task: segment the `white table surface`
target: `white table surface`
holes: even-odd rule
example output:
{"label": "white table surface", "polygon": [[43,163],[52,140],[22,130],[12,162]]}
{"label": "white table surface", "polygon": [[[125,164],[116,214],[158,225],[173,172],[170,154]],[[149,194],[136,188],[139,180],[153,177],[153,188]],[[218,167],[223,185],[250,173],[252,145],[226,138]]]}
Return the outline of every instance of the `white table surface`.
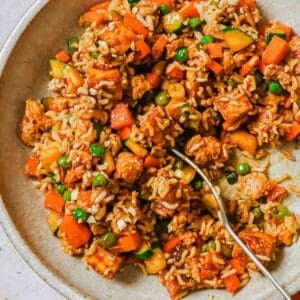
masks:
{"label": "white table surface", "polygon": [[[36,300],[40,299],[47,300],[62,300],[63,298],[40,278],[32,270],[22,259],[10,243],[0,226],[0,300]],[[3,45],[7,37],[23,14],[36,0],[0,0],[0,18],[1,22],[0,29],[0,48]]]}

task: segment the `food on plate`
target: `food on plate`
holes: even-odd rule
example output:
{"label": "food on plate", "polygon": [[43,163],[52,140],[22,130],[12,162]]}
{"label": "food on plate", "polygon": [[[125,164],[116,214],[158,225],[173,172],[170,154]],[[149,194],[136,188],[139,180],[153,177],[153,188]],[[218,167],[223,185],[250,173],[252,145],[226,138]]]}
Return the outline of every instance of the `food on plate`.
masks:
{"label": "food on plate", "polygon": [[[300,129],[299,75],[300,71],[300,40],[288,25],[273,20],[259,25],[261,16],[254,0],[187,1],[163,0],[113,0],[100,3],[87,10],[80,18],[82,34],[68,38],[66,49],[57,49],[57,54],[49,60],[50,74],[49,89],[52,95],[38,100],[30,98],[26,101],[25,112],[19,126],[19,135],[23,142],[32,148],[32,154],[27,160],[25,174],[36,179],[35,186],[45,195],[44,206],[49,212],[47,219],[51,232],[59,238],[63,249],[67,254],[82,256],[84,262],[102,276],[112,279],[128,264],[138,265],[147,274],[157,275],[173,299],[178,299],[195,290],[207,288],[224,288],[234,294],[250,280],[249,271],[257,269],[226,231],[217,217],[218,205],[209,188],[191,167],[174,157],[168,150],[176,146],[197,163],[220,190],[230,190],[224,197],[233,229],[265,265],[272,264],[281,246],[289,246],[296,242],[299,231],[298,217],[286,206],[287,189],[277,179],[270,179],[267,172],[269,155],[267,145],[273,147],[282,143],[299,141]],[[292,154],[286,151],[286,156],[294,158]]]}

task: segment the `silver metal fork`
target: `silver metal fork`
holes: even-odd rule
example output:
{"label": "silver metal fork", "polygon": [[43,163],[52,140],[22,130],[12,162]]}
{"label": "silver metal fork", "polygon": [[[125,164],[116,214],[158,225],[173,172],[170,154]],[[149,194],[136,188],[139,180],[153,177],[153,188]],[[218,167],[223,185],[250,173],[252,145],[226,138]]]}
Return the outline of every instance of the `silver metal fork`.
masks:
{"label": "silver metal fork", "polygon": [[225,206],[222,199],[219,195],[217,191],[211,182],[201,169],[190,159],[179,151],[175,149],[171,149],[169,150],[179,158],[192,167],[201,176],[208,186],[212,192],[218,204],[223,224],[230,235],[243,250],[246,254],[255,264],[258,268],[272,283],[278,290],[282,295],[284,299],[291,300],[291,298],[285,290],[263,265],[250,250],[233,230],[231,227],[227,214]]}

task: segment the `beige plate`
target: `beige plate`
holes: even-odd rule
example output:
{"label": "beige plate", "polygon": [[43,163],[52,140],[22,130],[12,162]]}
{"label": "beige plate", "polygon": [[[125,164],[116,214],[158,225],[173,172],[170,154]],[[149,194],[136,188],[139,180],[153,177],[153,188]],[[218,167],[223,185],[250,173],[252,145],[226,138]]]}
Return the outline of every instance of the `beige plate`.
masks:
{"label": "beige plate", "polygon": [[[77,20],[84,10],[97,1],[87,0],[68,1],[64,0],[37,0],[35,4],[23,18],[10,37],[0,55],[0,73],[2,72],[0,83],[0,191],[3,198],[0,197],[0,221],[12,243],[26,261],[42,278],[63,295],[71,299],[82,299],[86,297],[102,299],[168,299],[166,291],[158,282],[157,278],[152,276],[146,277],[139,271],[130,267],[113,281],[106,280],[97,276],[94,272],[88,271],[80,260],[66,255],[61,251],[59,241],[51,235],[45,220],[45,213],[41,199],[41,194],[33,189],[31,180],[23,175],[24,163],[29,154],[29,150],[21,143],[16,134],[16,128],[24,109],[24,100],[30,96],[38,98],[45,95],[48,76],[48,60],[56,50],[63,46],[65,38],[79,30]],[[292,247],[284,251],[284,255],[280,256],[278,266],[272,270],[276,278],[292,292],[300,289],[300,242]],[[300,7],[299,0],[284,1],[280,0],[261,0],[263,11],[273,18],[279,19],[291,25],[295,28],[300,28],[300,21],[298,14]],[[254,280],[235,297],[239,299],[264,299],[272,295],[275,300],[278,296],[269,282],[260,276],[255,276]],[[292,163],[282,158],[278,151],[273,159],[275,164],[271,170],[271,174],[275,177],[286,172],[292,173],[299,185],[299,162],[297,172],[296,163]],[[193,294],[187,299],[207,299],[207,295],[215,295],[217,299],[231,299],[230,295],[223,290],[217,291],[205,290]],[[300,213],[296,200],[291,198],[290,203]],[[300,153],[297,152],[298,162],[300,159]]]}

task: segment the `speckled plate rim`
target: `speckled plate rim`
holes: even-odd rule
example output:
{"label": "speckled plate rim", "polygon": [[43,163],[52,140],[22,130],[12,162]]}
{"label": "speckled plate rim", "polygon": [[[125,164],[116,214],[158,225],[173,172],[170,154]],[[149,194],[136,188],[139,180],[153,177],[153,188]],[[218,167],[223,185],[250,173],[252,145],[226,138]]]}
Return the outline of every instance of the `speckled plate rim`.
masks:
{"label": "speckled plate rim", "polygon": [[[15,226],[6,208],[2,197],[0,193],[0,224],[9,240],[14,248],[20,256],[35,273],[55,290],[64,297],[74,300],[91,299],[91,298],[84,295],[75,288],[66,283],[65,281],[55,275],[42,261],[38,256],[34,254]],[[16,45],[20,37],[35,17],[51,0],[36,0],[36,2],[30,7],[17,24],[11,33],[0,51],[0,80],[11,53]],[[300,276],[291,280],[287,286],[289,292],[292,294],[300,290]],[[274,294],[270,296],[270,299],[277,294],[274,289]]]}
{"label": "speckled plate rim", "polygon": [[[69,285],[50,271],[48,267],[44,264],[38,256],[34,254],[26,242],[22,237],[15,226],[14,223],[6,209],[2,196],[0,195],[0,224],[13,247],[32,270],[43,280],[61,295],[69,299],[79,300],[84,299],[88,299],[77,290]],[[36,0],[19,21],[10,34],[4,45],[0,51],[0,80],[11,53],[15,47],[20,37],[35,17],[51,0]]]}

